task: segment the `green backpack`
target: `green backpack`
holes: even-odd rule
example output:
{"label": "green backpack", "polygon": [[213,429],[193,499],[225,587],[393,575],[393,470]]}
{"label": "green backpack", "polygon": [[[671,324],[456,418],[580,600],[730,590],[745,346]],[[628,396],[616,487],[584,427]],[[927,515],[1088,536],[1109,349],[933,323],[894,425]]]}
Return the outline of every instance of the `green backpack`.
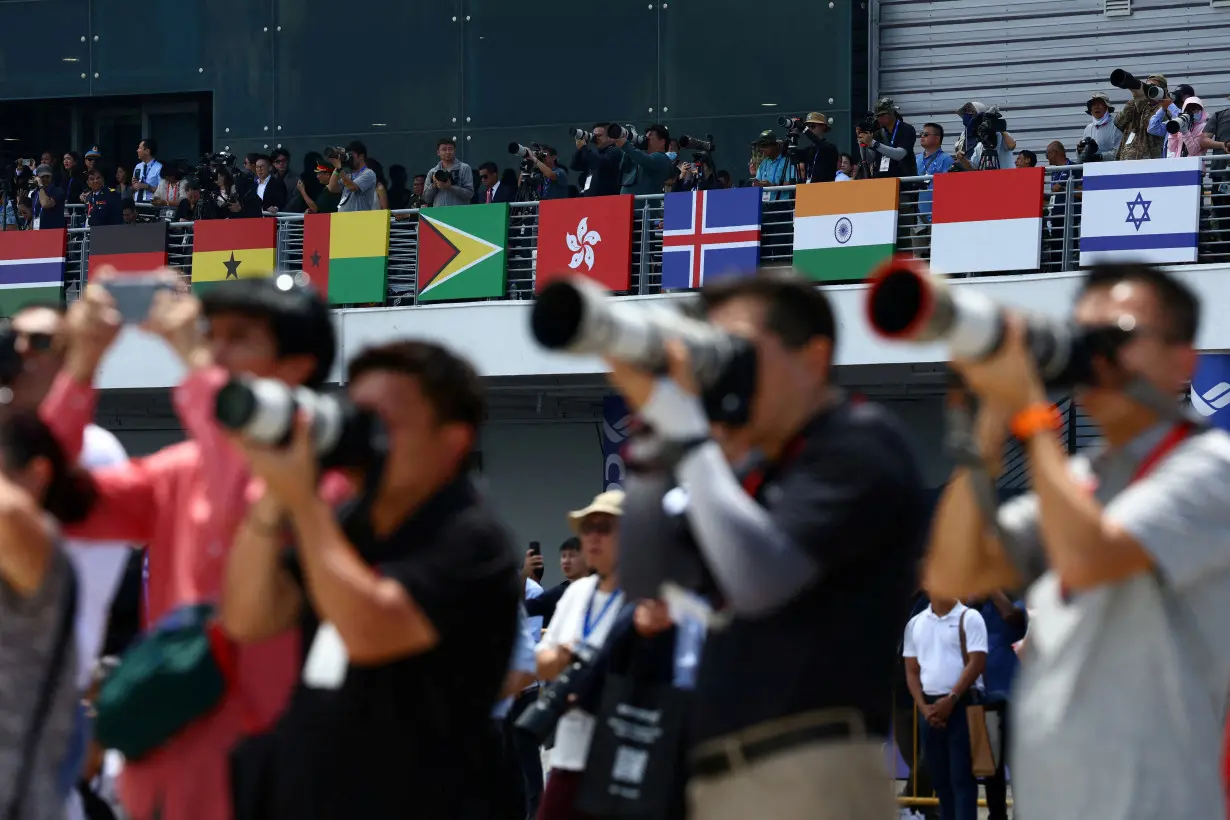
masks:
{"label": "green backpack", "polygon": [[235,678],[235,645],[220,630],[212,604],[198,604],[175,609],[158,621],[139,642],[124,654],[119,665],[105,680],[95,701],[95,737],[104,748],[119,750],[127,759],[136,761],[157,750],[194,721],[211,713],[220,705]]}

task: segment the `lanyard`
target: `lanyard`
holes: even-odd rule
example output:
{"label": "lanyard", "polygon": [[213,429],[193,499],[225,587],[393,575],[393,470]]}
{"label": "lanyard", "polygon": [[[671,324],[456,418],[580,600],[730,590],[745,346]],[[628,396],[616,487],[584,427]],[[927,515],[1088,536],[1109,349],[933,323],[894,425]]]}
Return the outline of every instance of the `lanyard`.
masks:
{"label": "lanyard", "polygon": [[924,153],[924,164],[920,174],[924,176],[930,174],[936,163],[943,154],[943,150],[938,150],[931,155],[929,160]]}
{"label": "lanyard", "polygon": [[590,596],[585,609],[582,631],[582,642],[587,641],[590,635],[602,621],[617,599],[622,596],[622,591],[618,588],[612,592],[598,613],[596,619],[591,620],[593,606],[598,590],[597,584]]}

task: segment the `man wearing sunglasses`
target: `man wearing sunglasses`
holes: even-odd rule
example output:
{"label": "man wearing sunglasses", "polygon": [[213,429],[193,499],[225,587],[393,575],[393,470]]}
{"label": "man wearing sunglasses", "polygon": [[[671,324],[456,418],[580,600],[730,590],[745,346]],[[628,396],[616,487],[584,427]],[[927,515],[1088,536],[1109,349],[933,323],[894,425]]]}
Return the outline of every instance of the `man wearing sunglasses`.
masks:
{"label": "man wearing sunglasses", "polygon": [[[560,601],[548,628],[537,650],[538,677],[544,681],[552,681],[573,663],[575,646],[582,643],[597,650],[604,644],[623,604],[623,597],[618,576],[618,530],[623,508],[624,493],[618,489],[599,494],[587,507],[569,513],[569,524],[580,538],[582,551],[593,574],[570,584]],[[574,805],[580,788],[595,724],[594,716],[580,708],[573,708],[561,718],[556,728],[555,745],[551,753],[551,772],[541,803],[539,817],[543,820],[565,820],[576,817]]]}
{"label": "man wearing sunglasses", "polygon": [[[0,357],[13,364],[13,368],[4,367],[0,380],[12,393],[5,410],[34,411],[48,392],[64,360],[66,324],[63,307],[57,303],[32,303],[20,309],[11,319],[10,336],[0,336]],[[75,539],[65,542],[78,575],[78,599],[76,619],[78,681],[83,694],[92,681],[92,670],[101,653],[113,599],[132,553],[129,545],[119,542],[83,542]],[[80,461],[87,470],[117,465],[127,461],[125,450],[113,434],[93,424],[86,426]],[[87,733],[84,711],[79,717],[73,745],[63,767],[68,782],[74,784],[85,760]]]}

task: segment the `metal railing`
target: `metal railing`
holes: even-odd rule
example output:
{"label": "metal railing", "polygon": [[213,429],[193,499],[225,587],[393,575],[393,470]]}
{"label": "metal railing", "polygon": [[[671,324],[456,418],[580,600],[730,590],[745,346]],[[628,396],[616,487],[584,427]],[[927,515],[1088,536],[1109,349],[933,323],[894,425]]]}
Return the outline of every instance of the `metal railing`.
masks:
{"label": "metal railing", "polygon": [[[1040,267],[1031,271],[1006,271],[1002,273],[1059,272],[1079,269],[1080,222],[1082,165],[1046,168],[1043,190],[1045,205]],[[1203,157],[1204,170],[1201,198],[1198,263],[1230,262],[1230,155]],[[661,282],[663,195],[635,196],[629,294],[653,294],[662,292]],[[538,220],[538,203],[528,202],[510,205],[505,292],[500,300],[532,299],[535,290]],[[397,306],[413,305],[416,301],[418,244],[418,210],[393,211],[391,221],[386,304]],[[931,176],[903,178],[898,209],[897,250],[928,260],[931,250],[931,227],[919,201],[930,189]],[[762,213],[761,262],[765,265],[788,265],[792,262],[794,222],[793,185],[764,190],[786,192],[786,197],[765,200]],[[88,269],[89,232],[78,206],[71,206],[65,289],[70,300],[78,293]],[[303,214],[278,214],[276,262],[278,272],[301,270],[303,261]],[[168,232],[168,262],[189,276],[191,272],[193,222],[171,223]],[[955,276],[981,278],[998,274],[959,274]],[[1054,183],[1051,176],[1058,171],[1067,177]],[[994,247],[984,251],[994,255]]]}

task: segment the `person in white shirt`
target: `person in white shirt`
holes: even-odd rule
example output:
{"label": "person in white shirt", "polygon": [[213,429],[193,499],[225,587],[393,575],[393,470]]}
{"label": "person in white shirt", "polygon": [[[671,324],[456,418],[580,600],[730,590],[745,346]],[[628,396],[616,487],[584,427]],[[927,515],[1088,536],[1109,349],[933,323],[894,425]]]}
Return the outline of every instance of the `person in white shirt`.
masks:
{"label": "person in white shirt", "polygon": [[[618,533],[624,498],[623,491],[613,490],[599,494],[587,507],[569,513],[570,524],[581,539],[583,552],[593,574],[571,583],[561,599],[537,651],[538,678],[545,681],[553,680],[572,663],[577,645],[584,644],[596,649],[604,644],[623,604],[618,575]],[[567,820],[576,817],[574,805],[585,767],[594,728],[594,716],[579,708],[573,708],[562,717],[557,726],[550,762],[551,771],[541,803],[540,820]]]}
{"label": "person in white shirt", "polygon": [[969,725],[965,713],[974,692],[983,690],[982,673],[985,667],[988,645],[985,621],[980,613],[953,599],[935,598],[929,607],[912,618],[906,626],[903,645],[907,686],[918,708],[924,754],[938,799],[942,820],[977,820],[978,785],[972,771]]}
{"label": "person in white shirt", "polygon": [[156,140],[149,138],[140,140],[137,150],[139,162],[134,170],[132,188],[134,202],[151,202],[161,182],[162,164],[156,159],[157,147]]}

